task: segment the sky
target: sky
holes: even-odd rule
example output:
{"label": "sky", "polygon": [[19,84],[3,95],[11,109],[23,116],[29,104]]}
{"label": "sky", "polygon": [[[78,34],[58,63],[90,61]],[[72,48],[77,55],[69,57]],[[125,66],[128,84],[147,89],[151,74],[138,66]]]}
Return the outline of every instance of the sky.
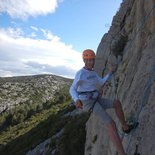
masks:
{"label": "sky", "polygon": [[0,77],[21,76],[43,74],[52,74],[70,78],[73,78],[78,70],[83,67],[82,52],[85,49],[92,49],[96,52],[98,46],[104,34],[107,33],[111,25],[113,17],[119,9],[122,0],[0,0]]}

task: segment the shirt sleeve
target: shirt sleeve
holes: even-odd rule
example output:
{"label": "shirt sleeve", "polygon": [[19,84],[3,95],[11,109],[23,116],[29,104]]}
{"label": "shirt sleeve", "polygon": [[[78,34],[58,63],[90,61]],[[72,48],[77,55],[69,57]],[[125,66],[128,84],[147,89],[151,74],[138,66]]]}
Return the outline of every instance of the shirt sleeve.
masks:
{"label": "shirt sleeve", "polygon": [[80,74],[79,71],[76,75],[74,80],[70,88],[70,92],[69,90],[71,96],[75,103],[79,98],[78,99],[78,94],[77,90],[80,80]]}
{"label": "shirt sleeve", "polygon": [[112,75],[112,73],[108,73],[107,75],[102,78],[98,76],[98,80],[100,85],[103,86],[105,82],[109,79],[110,79],[110,78]]}

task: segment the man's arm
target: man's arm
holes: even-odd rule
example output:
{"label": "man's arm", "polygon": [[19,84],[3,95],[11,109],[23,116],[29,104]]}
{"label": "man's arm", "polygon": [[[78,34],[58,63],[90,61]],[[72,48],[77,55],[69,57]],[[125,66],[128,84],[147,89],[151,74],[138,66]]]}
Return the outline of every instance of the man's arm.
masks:
{"label": "man's arm", "polygon": [[116,65],[112,65],[109,69],[109,73],[105,76],[103,78],[99,78],[99,82],[101,86],[102,87],[103,87],[106,81],[111,78],[112,74],[116,71],[117,67]]}
{"label": "man's arm", "polygon": [[75,104],[76,108],[78,108],[82,109],[83,105],[81,101],[78,97],[78,94],[76,90],[73,85],[72,85],[70,89],[70,93],[74,101],[74,106]]}
{"label": "man's arm", "polygon": [[77,90],[80,79],[80,75],[78,73],[75,77],[75,78],[70,88],[70,92],[71,96],[74,101],[74,103],[77,108],[81,108],[82,110],[83,105],[78,96],[78,94]]}

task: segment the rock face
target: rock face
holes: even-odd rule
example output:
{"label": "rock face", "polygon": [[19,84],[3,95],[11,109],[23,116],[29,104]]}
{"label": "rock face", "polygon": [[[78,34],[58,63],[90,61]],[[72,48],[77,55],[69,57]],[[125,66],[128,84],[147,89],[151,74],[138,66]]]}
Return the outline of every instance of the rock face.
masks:
{"label": "rock face", "polygon": [[57,76],[53,75],[36,75],[34,76],[28,76],[16,77],[0,78],[0,113],[15,106],[15,105],[22,104],[44,103],[53,99],[55,99],[54,98],[56,94],[64,85],[69,86],[71,85],[72,80]]}
{"label": "rock face", "polygon": [[[112,25],[110,28],[108,33],[104,35],[98,47],[96,60],[95,69],[99,74],[101,76],[105,75],[111,63],[112,64],[118,64],[118,69],[114,76],[111,80],[112,87],[106,91],[105,96],[113,99],[117,96],[122,103],[126,118],[131,116],[139,120],[139,125],[137,129],[131,134],[127,136],[122,137],[123,145],[128,155],[133,155],[136,149],[136,144],[138,147],[138,152],[142,155],[154,155],[155,153],[155,132],[155,104],[154,106],[155,98],[155,0],[124,0],[121,5],[120,10],[116,14],[113,19]],[[116,155],[116,150],[109,138],[107,130],[104,124],[103,125],[99,119],[92,115],[87,123],[87,134],[85,148],[85,155]],[[119,122],[115,115],[113,110],[109,112],[115,121],[118,128],[119,132],[121,132],[121,127]]]}

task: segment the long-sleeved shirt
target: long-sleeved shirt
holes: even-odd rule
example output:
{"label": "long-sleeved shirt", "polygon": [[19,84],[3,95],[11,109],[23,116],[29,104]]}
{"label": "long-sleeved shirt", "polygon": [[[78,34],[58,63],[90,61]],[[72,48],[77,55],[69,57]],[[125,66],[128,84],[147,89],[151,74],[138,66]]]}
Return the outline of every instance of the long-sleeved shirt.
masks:
{"label": "long-sleeved shirt", "polygon": [[91,70],[85,70],[87,69],[83,68],[81,69],[77,72],[73,82],[70,88],[70,93],[72,98],[75,102],[79,99],[78,92],[88,92],[92,91],[97,90],[98,85],[99,86],[103,86],[104,83],[110,78],[111,74],[112,73],[107,74],[104,78],[99,77],[97,73],[93,70],[89,71]]}

